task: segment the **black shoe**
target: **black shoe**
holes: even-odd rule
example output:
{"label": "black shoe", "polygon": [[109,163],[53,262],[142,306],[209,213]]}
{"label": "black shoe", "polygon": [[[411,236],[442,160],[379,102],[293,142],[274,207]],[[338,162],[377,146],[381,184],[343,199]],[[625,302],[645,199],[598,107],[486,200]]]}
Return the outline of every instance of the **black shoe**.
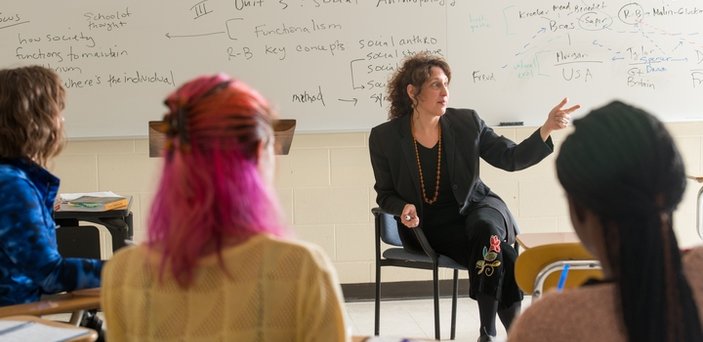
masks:
{"label": "black shoe", "polygon": [[97,342],[105,342],[105,332],[103,328],[103,322],[97,315],[97,310],[90,310],[85,312],[82,318],[80,325],[82,327],[88,328],[96,331],[98,334]]}
{"label": "black shoe", "polygon": [[480,335],[477,341],[478,342],[487,342],[496,341],[495,337],[490,335]]}

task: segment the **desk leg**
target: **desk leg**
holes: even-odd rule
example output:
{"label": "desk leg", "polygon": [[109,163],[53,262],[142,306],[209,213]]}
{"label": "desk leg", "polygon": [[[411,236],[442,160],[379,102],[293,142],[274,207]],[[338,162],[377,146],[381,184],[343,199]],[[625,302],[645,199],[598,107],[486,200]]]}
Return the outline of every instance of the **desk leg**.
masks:
{"label": "desk leg", "polygon": [[81,322],[83,316],[85,312],[84,310],[79,310],[72,312],[69,322],[69,324],[77,326],[79,326]]}
{"label": "desk leg", "polygon": [[127,239],[131,241],[132,240],[134,239],[133,224],[133,217],[132,212],[129,212],[128,216],[125,218],[126,224],[127,222],[128,232]]}
{"label": "desk leg", "polygon": [[[130,225],[124,219],[120,218],[100,218],[101,223],[109,230],[112,238],[113,253],[119,249],[126,246],[125,240],[132,237],[128,236],[131,229]],[[132,217],[130,213],[129,217],[130,221]]]}
{"label": "desk leg", "polygon": [[123,217],[101,217],[87,216],[72,218],[55,219],[56,224],[63,226],[78,226],[80,221],[90,222],[105,226],[111,234],[113,252],[114,252],[128,244],[124,240],[133,240],[133,215],[130,211],[129,214]]}

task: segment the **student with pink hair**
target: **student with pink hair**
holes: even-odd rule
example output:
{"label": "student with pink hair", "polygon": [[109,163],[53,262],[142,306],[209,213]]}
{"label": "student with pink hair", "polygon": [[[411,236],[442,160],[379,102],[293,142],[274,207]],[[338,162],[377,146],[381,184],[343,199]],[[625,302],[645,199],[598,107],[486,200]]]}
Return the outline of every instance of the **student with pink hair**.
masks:
{"label": "student with pink hair", "polygon": [[272,127],[273,113],[263,97],[241,81],[219,74],[197,78],[183,85],[164,101],[169,110],[164,119],[168,126],[162,178],[151,208],[147,243],[122,250],[107,263],[103,273],[102,302],[110,341],[348,341],[340,289],[333,266],[319,247],[289,239],[280,218],[277,202],[272,190],[274,160]]}

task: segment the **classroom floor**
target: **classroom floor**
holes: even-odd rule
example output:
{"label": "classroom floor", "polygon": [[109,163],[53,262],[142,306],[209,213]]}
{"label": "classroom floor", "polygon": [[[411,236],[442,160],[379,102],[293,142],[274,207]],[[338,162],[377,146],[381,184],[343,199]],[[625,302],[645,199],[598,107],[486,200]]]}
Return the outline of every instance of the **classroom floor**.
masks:
{"label": "classroom floor", "polygon": [[[380,312],[380,336],[387,337],[407,337],[434,340],[433,300],[429,299],[419,300],[382,301]],[[479,321],[478,308],[476,302],[468,298],[459,298],[457,306],[457,318],[456,341],[461,342],[468,341],[475,342],[479,335]],[[352,335],[373,335],[374,325],[374,302],[345,303],[352,330]],[[440,321],[442,341],[450,341],[451,313],[451,298],[440,299]],[[506,341],[506,332],[498,319],[497,328],[499,341]],[[527,295],[523,301],[523,309],[527,307],[532,299]]]}
{"label": "classroom floor", "polygon": [[[434,330],[433,303],[431,299],[422,299],[418,300],[381,301],[380,335],[384,341],[400,341],[402,337],[434,340]],[[457,306],[457,325],[455,341],[460,342],[476,341],[478,337],[479,322],[478,309],[476,302],[468,298],[459,298]],[[345,303],[346,308],[352,330],[352,335],[359,336],[372,336],[374,331],[374,301],[369,302],[361,302]],[[451,311],[451,298],[440,299],[440,317],[442,341],[450,341]],[[498,334],[498,341],[505,341],[506,333],[502,325],[498,320],[497,326]],[[70,316],[68,314],[43,316],[44,318],[67,321]],[[526,296],[523,302],[523,309],[527,307],[531,301],[530,297]],[[99,317],[105,318],[100,311]],[[395,337],[399,339],[391,339]]]}

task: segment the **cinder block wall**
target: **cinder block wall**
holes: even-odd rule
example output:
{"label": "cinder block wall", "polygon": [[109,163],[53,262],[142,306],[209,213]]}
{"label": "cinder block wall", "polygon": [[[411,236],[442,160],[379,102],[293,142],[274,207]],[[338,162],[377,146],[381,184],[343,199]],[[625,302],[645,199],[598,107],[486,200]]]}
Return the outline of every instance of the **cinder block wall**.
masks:
{"label": "cinder block wall", "polygon": [[[342,283],[368,283],[374,281],[373,221],[369,209],[375,205],[375,194],[373,190],[373,177],[368,154],[368,132],[325,134],[296,134],[289,156],[277,156],[276,188],[289,225],[298,238],[315,243],[323,247],[334,262]],[[62,179],[61,192],[111,191],[133,196],[133,210],[135,218],[135,241],[144,241],[149,204],[155,190],[162,159],[148,157],[148,141],[144,139],[121,139],[117,140],[71,140],[62,154],[54,161],[53,172]],[[482,180],[505,200],[517,219],[523,232],[572,231],[564,195],[555,176],[554,165],[555,153],[536,166],[523,171],[511,173],[498,170],[485,163],[481,167]],[[703,122],[668,124],[684,157],[688,175],[703,175],[701,164],[703,145]],[[675,216],[675,226],[680,244],[687,247],[701,243],[696,231],[696,197],[702,185],[690,180],[684,200]],[[384,270],[384,281],[429,280],[427,272],[395,268]],[[497,132],[514,140],[520,140],[530,135],[536,128],[520,127],[516,128],[496,128]],[[552,135],[557,149],[569,130]]]}

